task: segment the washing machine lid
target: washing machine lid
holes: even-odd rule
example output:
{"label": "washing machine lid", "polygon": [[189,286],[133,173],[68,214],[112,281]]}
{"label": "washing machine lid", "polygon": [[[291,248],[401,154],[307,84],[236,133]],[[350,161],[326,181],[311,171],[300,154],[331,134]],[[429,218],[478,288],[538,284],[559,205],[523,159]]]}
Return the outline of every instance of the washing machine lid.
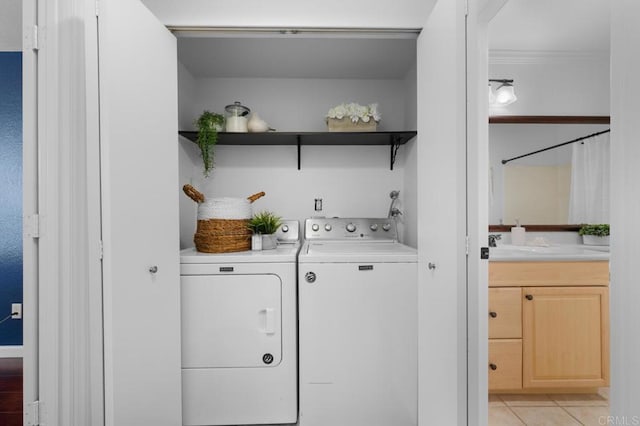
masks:
{"label": "washing machine lid", "polygon": [[242,263],[295,263],[300,246],[298,242],[288,244],[279,244],[276,249],[256,251],[248,251],[229,253],[202,253],[193,248],[184,249],[180,253],[182,264],[211,264]]}
{"label": "washing machine lid", "polygon": [[304,263],[346,263],[369,262],[392,263],[417,262],[417,251],[413,248],[397,242],[355,242],[333,241],[311,241],[304,244],[300,253],[299,262]]}

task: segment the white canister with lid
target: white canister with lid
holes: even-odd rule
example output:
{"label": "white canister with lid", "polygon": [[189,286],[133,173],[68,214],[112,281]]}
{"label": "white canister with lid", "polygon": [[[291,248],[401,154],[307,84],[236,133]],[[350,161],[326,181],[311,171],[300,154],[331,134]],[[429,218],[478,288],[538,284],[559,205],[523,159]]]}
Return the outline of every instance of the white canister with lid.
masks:
{"label": "white canister with lid", "polygon": [[248,121],[247,117],[251,111],[248,107],[244,106],[238,101],[233,104],[225,106],[226,118],[226,131],[229,132],[243,133],[248,131],[247,125]]}

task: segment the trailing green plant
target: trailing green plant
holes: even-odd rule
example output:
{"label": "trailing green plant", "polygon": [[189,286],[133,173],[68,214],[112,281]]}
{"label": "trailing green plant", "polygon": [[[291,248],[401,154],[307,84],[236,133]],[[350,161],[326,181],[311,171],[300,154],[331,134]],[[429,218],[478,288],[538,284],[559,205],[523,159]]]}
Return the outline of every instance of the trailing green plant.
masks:
{"label": "trailing green plant", "polygon": [[610,235],[610,224],[591,224],[589,225],[583,225],[579,231],[579,235],[590,235],[602,237]]}
{"label": "trailing green plant", "polygon": [[259,234],[271,234],[275,233],[282,223],[280,217],[271,212],[267,211],[261,211],[263,212],[256,213],[250,220],[248,224],[249,229],[254,233]]}
{"label": "trailing green plant", "polygon": [[195,123],[198,129],[197,143],[200,149],[204,167],[204,175],[208,177],[211,170],[213,169],[214,151],[218,138],[218,128],[223,129],[225,119],[223,115],[215,113],[205,110],[196,121]]}

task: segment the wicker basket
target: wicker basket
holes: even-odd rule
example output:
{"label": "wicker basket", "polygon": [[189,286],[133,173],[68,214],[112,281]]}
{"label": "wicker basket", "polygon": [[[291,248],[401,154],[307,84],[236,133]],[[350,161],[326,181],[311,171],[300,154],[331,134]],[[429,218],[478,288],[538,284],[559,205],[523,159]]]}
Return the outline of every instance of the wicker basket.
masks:
{"label": "wicker basket", "polygon": [[[246,251],[251,249],[251,238],[252,232],[248,227],[249,219],[199,219],[197,222],[197,228],[194,237],[194,241],[197,251],[208,253],[222,253]],[[206,200],[203,195],[190,185],[185,185],[182,190],[193,200],[198,203],[202,203]],[[251,203],[265,195],[264,191],[248,197],[248,201]]]}

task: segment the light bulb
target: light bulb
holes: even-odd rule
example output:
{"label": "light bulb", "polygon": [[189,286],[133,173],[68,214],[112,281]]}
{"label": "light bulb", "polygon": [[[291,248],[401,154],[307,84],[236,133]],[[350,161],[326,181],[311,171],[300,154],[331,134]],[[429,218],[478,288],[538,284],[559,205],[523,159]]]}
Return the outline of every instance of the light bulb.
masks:
{"label": "light bulb", "polygon": [[496,90],[495,101],[496,104],[505,106],[514,102],[518,99],[515,94],[513,85],[510,83],[504,83]]}

